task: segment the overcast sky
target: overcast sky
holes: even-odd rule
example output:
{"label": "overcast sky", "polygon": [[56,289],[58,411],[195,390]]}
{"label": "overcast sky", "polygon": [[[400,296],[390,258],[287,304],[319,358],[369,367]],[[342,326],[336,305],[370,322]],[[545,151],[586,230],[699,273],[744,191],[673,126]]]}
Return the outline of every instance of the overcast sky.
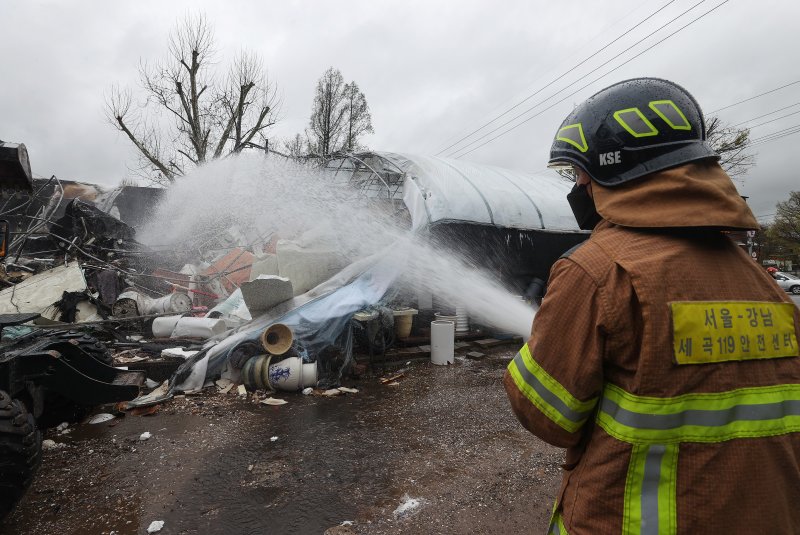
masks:
{"label": "overcast sky", "polygon": [[[553,134],[571,108],[596,91],[619,80],[643,75],[668,78],[686,87],[709,112],[800,79],[800,46],[796,46],[800,3],[783,1],[716,0],[602,1],[567,2],[522,0],[514,1],[252,1],[22,1],[0,0],[0,139],[27,144],[35,174],[113,186],[130,176],[136,158],[130,142],[104,120],[104,98],[112,84],[137,88],[137,63],[165,57],[169,30],[188,13],[203,12],[214,26],[220,67],[243,48],[260,54],[282,97],[281,122],[268,133],[273,141],[302,131],[308,123],[316,80],[331,65],[360,86],[369,103],[375,132],[365,143],[377,150],[433,155],[534,93],[666,4],[665,9],[612,45],[478,134],[489,130],[555,94],[519,120],[565,99],[522,125],[460,158],[530,172],[543,172]],[[767,220],[790,189],[800,190],[795,144],[800,143],[800,133],[757,146],[757,165],[738,185],[757,215]],[[800,83],[719,112],[721,119],[736,124],[800,102]],[[780,118],[751,130],[753,139],[800,124],[800,110],[800,105],[746,124],[753,125]],[[572,96],[567,96],[721,3],[719,8]],[[592,74],[587,73],[642,39],[646,39]],[[657,29],[699,2],[696,7],[661,30]],[[505,126],[480,143],[507,130]]]}

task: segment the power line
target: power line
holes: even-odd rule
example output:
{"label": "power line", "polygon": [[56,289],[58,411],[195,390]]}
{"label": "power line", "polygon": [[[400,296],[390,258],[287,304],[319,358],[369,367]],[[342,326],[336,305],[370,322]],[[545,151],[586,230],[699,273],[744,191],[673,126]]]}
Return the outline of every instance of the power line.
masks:
{"label": "power line", "polygon": [[[454,158],[459,158],[476,150],[514,130],[534,118],[540,115],[601,79],[642,55],[658,45],[709,14],[731,0],[724,0],[724,1],[650,46],[627,60],[569,94],[563,98],[517,124],[473,148],[455,155]],[[467,145],[463,150],[517,119],[536,107],[537,106],[533,106],[480,138]],[[683,15],[683,13],[660,28],[656,32]],[[552,95],[540,103],[550,99],[564,90],[562,90]],[[694,9],[701,2],[689,9]]]}
{"label": "power line", "polygon": [[669,0],[666,4],[649,15],[605,45],[542,87],[515,104],[511,107],[474,130],[459,139],[455,142],[441,150],[435,154],[437,156],[447,151],[499,119],[512,111],[557,82],[594,57],[621,39],[674,2],[676,0]]}
{"label": "power line", "polygon": [[748,129],[751,129],[759,127],[764,125],[767,124],[778,121],[787,117],[800,113],[800,110],[769,120],[761,123],[748,127]]}
{"label": "power line", "polygon": [[752,140],[754,143],[757,142],[764,140],[773,136],[777,134],[781,134],[798,127],[800,127],[800,123],[795,125],[791,126],[784,129],[773,132]]}
{"label": "power line", "polygon": [[780,90],[793,85],[800,83],[800,79],[796,81],[787,84],[765,92],[742,100],[707,113],[710,115],[718,112],[741,104],[755,99],[760,97]]}
{"label": "power line", "polygon": [[[500,125],[496,128],[484,134],[456,151],[452,154],[455,158],[459,158],[486,144],[482,144],[468,151],[457,154],[459,151],[463,151],[494,133],[531,111],[545,102],[555,97],[560,93],[568,89],[569,86],[557,91],[551,95]],[[595,72],[619,57],[650,37],[654,35],[673,22],[706,1],[707,0],[702,0],[658,28],[651,34],[641,39],[618,54],[595,68],[584,75],[584,77]],[[512,130],[544,112],[600,79],[604,77],[652,48],[664,40],[670,37],[682,29],[681,28],[638,54],[585,85],[578,90],[568,95],[563,99],[544,109],[525,120],[507,131]],[[487,141],[488,143],[508,132],[505,132]]]}
{"label": "power line", "polygon": [[462,129],[447,136],[441,144],[451,143],[455,139],[462,135],[464,131],[471,129],[476,125],[491,117],[490,123],[508,112],[505,108],[512,105],[535,88],[539,83],[543,83],[552,76],[556,75],[564,65],[571,63],[581,57],[585,50],[592,44],[610,34],[614,30],[621,27],[646,7],[650,7],[643,2],[633,9],[600,29],[594,34],[582,42],[564,56],[552,56],[552,65],[532,68],[536,73],[532,81],[514,94],[492,106],[491,110],[477,117]]}
{"label": "power line", "polygon": [[774,110],[765,114],[734,124],[730,127],[735,127],[746,123],[754,121],[781,111],[800,105],[800,102],[799,102]]}
{"label": "power line", "polygon": [[751,147],[755,147],[769,143],[795,134],[800,133],[800,126],[794,130],[785,133],[762,141],[761,142],[752,144]]}
{"label": "power line", "polygon": [[790,127],[776,131],[756,139],[755,138],[749,147],[754,147],[768,143],[800,132],[800,124],[797,124]]}

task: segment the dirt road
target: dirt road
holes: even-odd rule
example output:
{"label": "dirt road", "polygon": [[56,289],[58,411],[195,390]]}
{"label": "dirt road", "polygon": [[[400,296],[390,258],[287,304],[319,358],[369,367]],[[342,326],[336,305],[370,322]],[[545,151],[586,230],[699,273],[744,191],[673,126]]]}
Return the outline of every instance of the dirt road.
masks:
{"label": "dirt road", "polygon": [[[165,522],[159,534],[320,534],[329,529],[329,534],[506,533],[544,532],[559,478],[560,450],[545,445],[522,429],[509,409],[501,383],[502,371],[515,350],[499,350],[477,362],[458,358],[454,366],[440,367],[418,362],[407,367],[398,386],[383,386],[373,375],[345,383],[360,392],[331,398],[293,394],[279,396],[290,403],[280,406],[255,405],[232,394],[222,395],[211,389],[198,396],[177,398],[151,416],[126,416],[101,425],[79,424],[66,434],[49,433],[47,437],[64,446],[46,451],[42,468],[24,500],[0,528],[2,535],[143,534],[154,520]],[[139,440],[145,431],[153,436]]]}

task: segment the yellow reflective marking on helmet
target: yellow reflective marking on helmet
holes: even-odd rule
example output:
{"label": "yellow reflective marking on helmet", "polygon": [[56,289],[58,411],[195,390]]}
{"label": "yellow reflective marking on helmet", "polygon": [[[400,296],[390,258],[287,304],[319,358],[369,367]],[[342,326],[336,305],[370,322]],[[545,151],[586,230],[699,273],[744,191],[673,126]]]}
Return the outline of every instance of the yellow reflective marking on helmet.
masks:
{"label": "yellow reflective marking on helmet", "polygon": [[[671,100],[658,100],[649,103],[649,107],[674,130],[691,130],[691,124],[677,105]],[[678,124],[678,120],[682,120],[683,124]],[[666,114],[674,114],[671,118]]]}
{"label": "yellow reflective marking on helmet", "polygon": [[584,152],[588,151],[588,145],[582,127],[582,123],[575,123],[577,124],[568,125],[561,128],[558,132],[556,138],[558,140],[563,141],[577,148],[580,152]]}
{"label": "yellow reflective marking on helmet", "polygon": [[704,301],[700,302],[673,302],[669,304],[672,316],[673,332],[673,350],[677,364],[698,364],[800,356],[797,339],[793,304],[785,303],[746,301]]}
{"label": "yellow reflective marking on helmet", "polygon": [[[617,111],[613,115],[619,124],[635,137],[646,137],[658,135],[659,131],[644,115],[638,108],[629,108]],[[641,121],[641,124],[637,125],[631,125],[628,121],[637,120]],[[622,115],[628,115],[627,121]],[[642,128],[634,128],[634,126],[639,126]],[[645,127],[649,130],[644,130]]]}

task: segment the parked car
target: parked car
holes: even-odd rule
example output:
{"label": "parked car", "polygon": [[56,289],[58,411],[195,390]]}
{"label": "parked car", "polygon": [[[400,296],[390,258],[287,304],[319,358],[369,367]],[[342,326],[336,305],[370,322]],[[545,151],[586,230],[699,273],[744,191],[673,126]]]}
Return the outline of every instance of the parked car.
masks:
{"label": "parked car", "polygon": [[790,274],[781,272],[775,272],[773,276],[780,287],[789,292],[796,295],[800,295],[800,278]]}

